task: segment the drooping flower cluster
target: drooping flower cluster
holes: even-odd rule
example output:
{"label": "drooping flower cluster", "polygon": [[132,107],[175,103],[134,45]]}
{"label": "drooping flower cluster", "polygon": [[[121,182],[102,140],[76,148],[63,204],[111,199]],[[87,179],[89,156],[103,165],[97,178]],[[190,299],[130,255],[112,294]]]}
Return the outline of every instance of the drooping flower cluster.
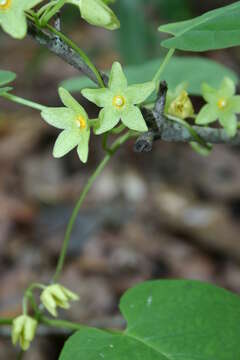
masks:
{"label": "drooping flower cluster", "polygon": [[57,307],[59,307],[65,309],[69,309],[70,307],[69,301],[75,301],[79,300],[79,296],[66,288],[59,284],[54,284],[45,288],[42,293],[40,297],[41,301],[44,306],[52,316],[56,317],[57,315]]}
{"label": "drooping flower cluster", "polygon": [[[50,314],[55,317],[57,316],[57,307],[68,309],[70,308],[70,301],[75,301],[79,300],[79,296],[68,289],[59,284],[53,284],[49,286],[45,286],[41,284],[40,286],[44,289],[41,294],[40,299],[43,305]],[[38,323],[36,319],[28,315],[24,312],[23,314],[17,317],[13,320],[11,334],[12,342],[15,346],[18,342],[23,351],[29,350],[28,349],[35,336],[36,331]]]}
{"label": "drooping flower cluster", "polygon": [[20,346],[24,351],[28,350],[29,347],[31,342],[34,338],[37,326],[37,321],[31,317],[27,315],[21,315],[19,316],[13,320],[12,329],[12,342],[15,346],[19,341]]}

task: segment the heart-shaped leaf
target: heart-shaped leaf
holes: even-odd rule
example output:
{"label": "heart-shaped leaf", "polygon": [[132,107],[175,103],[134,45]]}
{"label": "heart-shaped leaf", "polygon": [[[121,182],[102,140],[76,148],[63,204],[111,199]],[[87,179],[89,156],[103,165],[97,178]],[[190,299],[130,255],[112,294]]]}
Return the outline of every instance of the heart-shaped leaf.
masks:
{"label": "heart-shaped leaf", "polygon": [[0,86],[6,85],[7,84],[11,82],[16,78],[16,74],[10,71],[0,70]]}
{"label": "heart-shaped leaf", "polygon": [[[215,88],[219,87],[221,82],[224,77],[230,77],[236,84],[238,79],[236,74],[233,71],[214,61],[199,57],[174,57],[165,69],[161,79],[165,79],[168,83],[169,88],[173,90],[178,85],[182,82],[186,82],[188,85],[188,92],[192,94],[199,95],[202,93],[201,88],[202,83],[206,82],[211,86]],[[128,66],[123,69],[127,77],[129,84],[143,83],[152,80],[162,61],[161,59],[156,59],[141,65],[132,66]],[[94,86],[90,79],[83,77],[76,77],[65,81],[60,85],[71,92],[77,92],[84,88],[93,88]]]}
{"label": "heart-shaped leaf", "polygon": [[240,1],[232,4],[206,13],[200,16],[190,20],[164,25],[159,27],[159,31],[174,35],[174,37],[163,41],[162,45],[168,48],[173,48],[190,51],[203,51],[226,48],[240,45],[240,24],[239,20],[240,16]]}
{"label": "heart-shaped leaf", "polygon": [[95,360],[99,359],[112,360],[218,360],[240,359],[240,298],[233,294],[223,289],[207,284],[196,281],[180,281],[154,281],[144,283],[130,290],[122,297],[120,305],[121,312],[127,321],[127,329],[123,332],[110,332],[89,328],[77,332],[67,341],[60,356],[60,360]]}

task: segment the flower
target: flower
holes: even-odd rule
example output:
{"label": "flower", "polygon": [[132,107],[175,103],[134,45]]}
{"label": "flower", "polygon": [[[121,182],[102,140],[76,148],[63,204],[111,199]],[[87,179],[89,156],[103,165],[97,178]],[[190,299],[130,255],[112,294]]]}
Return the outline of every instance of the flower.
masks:
{"label": "flower", "polygon": [[170,115],[175,116],[179,118],[184,120],[185,119],[193,116],[194,114],[194,109],[190,98],[186,90],[186,84],[184,83],[176,87],[176,89],[172,92],[173,91],[168,91],[165,112]]}
{"label": "flower", "polygon": [[93,25],[98,26],[105,28],[109,30],[114,30],[119,28],[120,27],[120,23],[118,19],[112,10],[102,0],[68,0],[67,2],[78,6],[80,10],[82,18],[86,20],[89,23]]}
{"label": "flower", "polygon": [[66,288],[59,284],[52,284],[54,285],[47,286],[43,291],[40,297],[41,301],[44,306],[48,311],[51,314],[55,317],[57,316],[57,307],[62,307],[60,308],[68,309],[70,306],[69,301],[74,301],[79,300],[79,299],[78,295],[72,292]]}
{"label": "flower", "polygon": [[136,105],[141,103],[148,98],[155,88],[155,83],[153,82],[128,86],[127,81],[119,62],[114,62],[111,70],[108,88],[94,89],[86,89],[82,90],[82,95],[86,98],[100,107],[103,107],[99,115],[99,122],[95,130],[95,134],[101,134],[110,130],[116,126],[121,119],[125,126],[133,130],[142,132],[147,131],[147,126],[140,110]]}
{"label": "flower", "polygon": [[43,0],[0,0],[0,24],[5,32],[14,38],[20,39],[26,36],[27,28],[27,22],[25,12],[27,10],[29,10],[35,6]]}
{"label": "flower", "polygon": [[29,347],[31,342],[34,338],[37,326],[37,321],[31,317],[27,315],[23,315],[19,316],[13,320],[12,329],[12,342],[14,345],[19,341],[20,347],[21,345],[22,350],[26,351]]}
{"label": "flower", "polygon": [[59,95],[65,107],[53,108],[46,107],[41,114],[42,118],[49,124],[63,130],[58,137],[55,143],[53,151],[53,156],[57,158],[63,157],[65,155],[77,146],[77,150],[79,157],[82,162],[86,163],[88,158],[90,131],[88,116],[86,112],[80,104],[72,97],[68,91],[63,88],[59,88]]}
{"label": "flower", "polygon": [[230,137],[234,136],[236,134],[238,125],[237,120],[236,113],[240,113],[240,95],[235,95],[235,85],[233,81],[229,78],[224,78],[221,84],[219,89],[215,89],[211,87],[205,83],[202,86],[203,97],[207,103],[201,110],[196,119],[196,123],[200,125],[208,124],[214,122],[218,119],[220,123],[224,128],[227,133]]}

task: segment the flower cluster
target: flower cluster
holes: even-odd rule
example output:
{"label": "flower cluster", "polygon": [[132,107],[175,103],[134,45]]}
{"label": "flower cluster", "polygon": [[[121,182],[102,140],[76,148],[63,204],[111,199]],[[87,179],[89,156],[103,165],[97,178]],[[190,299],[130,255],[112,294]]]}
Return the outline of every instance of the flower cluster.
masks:
{"label": "flower cluster", "polygon": [[85,163],[88,158],[88,152],[90,133],[90,127],[93,126],[95,134],[101,134],[110,131],[119,123],[120,119],[127,128],[141,132],[147,131],[147,126],[138,105],[148,98],[155,89],[155,85],[152,81],[142,84],[128,86],[127,80],[119,63],[115,62],[112,67],[108,88],[94,89],[84,89],[82,93],[84,97],[103,108],[100,112],[98,120],[89,120],[87,113],[81,105],[72,97],[68,91],[63,88],[59,88],[59,95],[65,107],[53,108],[46,107],[41,114],[44,120],[49,124],[59,129],[63,130],[58,137],[54,146],[53,155],[58,158],[63,156],[76,147],[80,160]]}
{"label": "flower cluster", "polygon": [[[40,285],[43,290],[41,294],[40,299],[43,305],[49,313],[55,317],[57,316],[57,307],[66,309],[70,308],[69,302],[79,300],[78,295],[59,284],[53,284],[49,286]],[[20,346],[23,351],[28,350],[29,346],[33,339],[34,339],[38,323],[36,319],[24,313],[13,320],[11,333],[12,337],[12,342],[15,346],[18,341]]]}
{"label": "flower cluster", "polygon": [[69,301],[75,301],[79,300],[79,298],[77,294],[76,294],[59,284],[54,284],[45,288],[42,293],[40,298],[42,303],[44,306],[52,316],[56,317],[57,315],[57,307],[63,308],[65,309],[69,309],[70,307]]}

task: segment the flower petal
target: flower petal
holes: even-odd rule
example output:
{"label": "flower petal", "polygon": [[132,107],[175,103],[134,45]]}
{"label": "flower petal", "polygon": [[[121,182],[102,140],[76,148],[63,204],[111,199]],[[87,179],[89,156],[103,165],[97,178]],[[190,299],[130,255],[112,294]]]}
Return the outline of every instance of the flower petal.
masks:
{"label": "flower petal", "polygon": [[100,89],[83,89],[81,92],[84,97],[95,104],[100,107],[105,107],[111,100],[112,95],[108,88],[102,88]]}
{"label": "flower petal", "polygon": [[41,113],[42,118],[49,124],[59,129],[70,129],[74,124],[75,116],[76,118],[74,111],[70,109],[63,107],[61,108],[45,108]]}
{"label": "flower petal", "polygon": [[76,114],[78,114],[82,116],[86,119],[88,118],[88,116],[85,110],[71,95],[67,90],[62,87],[61,86],[58,90],[61,100],[66,107],[73,110]]}
{"label": "flower petal", "polygon": [[218,116],[218,112],[217,112],[216,108],[209,104],[208,104],[204,106],[199,113],[196,119],[196,124],[202,125],[211,123],[217,120]]}
{"label": "flower petal", "polygon": [[237,118],[235,114],[225,113],[224,113],[219,116],[219,121],[224,128],[228,135],[231,137],[235,136],[237,132],[237,128],[238,124],[237,122]]}
{"label": "flower petal", "polygon": [[235,95],[237,96],[233,96],[229,101],[229,106],[232,112],[236,113],[240,113],[240,95]]}
{"label": "flower petal", "polygon": [[28,10],[32,8],[44,0],[21,0],[23,8],[25,9],[23,10]]}
{"label": "flower petal", "polygon": [[21,8],[20,9],[16,7],[14,10],[10,10],[3,14],[1,12],[0,17],[0,23],[4,31],[14,38],[19,39],[20,39],[24,38],[27,32],[27,23],[25,15]]}
{"label": "flower petal", "polygon": [[126,127],[127,126],[130,129],[142,132],[147,131],[148,129],[142,114],[139,108],[135,106],[130,106],[128,111],[123,115],[122,116],[122,121]]}
{"label": "flower petal", "polygon": [[[84,163],[86,163],[88,158],[89,148],[89,142],[90,134],[90,130],[87,130],[85,134],[82,135],[81,140],[78,146],[77,150],[80,160]],[[74,295],[76,294],[71,293],[71,292],[64,288],[64,290],[67,296],[69,296],[70,293]],[[73,298],[71,297],[70,297],[71,299]]]}
{"label": "flower petal", "polygon": [[122,69],[122,67],[120,63],[118,62],[114,62],[112,66],[112,67],[109,80],[109,88],[114,91],[122,90],[126,89],[127,85],[127,80]]}
{"label": "flower petal", "polygon": [[212,103],[216,103],[218,100],[218,94],[217,90],[210,86],[206,83],[203,83],[202,86],[202,90],[203,98],[204,98],[206,102]]}
{"label": "flower petal", "polygon": [[37,326],[37,321],[34,319],[30,317],[28,317],[24,325],[24,336],[25,340],[30,341],[28,342],[32,341],[35,335],[36,330]]}
{"label": "flower petal", "polygon": [[72,130],[63,130],[65,131],[61,132],[56,141],[54,147],[53,152],[53,156],[57,158],[63,157],[65,155],[77,146],[81,139],[81,136],[79,132]]}
{"label": "flower petal", "polygon": [[128,87],[125,91],[126,96],[127,96],[130,103],[133,104],[139,104],[143,102],[145,100],[151,95],[155,88],[155,83],[153,82],[145,82],[147,83],[134,85]]}
{"label": "flower petal", "polygon": [[98,135],[108,131],[112,129],[117,125],[120,120],[120,115],[115,112],[110,110],[106,108],[101,110],[99,116],[99,122],[98,126],[95,127],[94,131],[96,135]]}
{"label": "flower petal", "polygon": [[232,97],[235,93],[235,85],[232,79],[227,77],[225,77],[222,82],[219,91],[219,96],[224,97],[228,97],[226,98]]}

